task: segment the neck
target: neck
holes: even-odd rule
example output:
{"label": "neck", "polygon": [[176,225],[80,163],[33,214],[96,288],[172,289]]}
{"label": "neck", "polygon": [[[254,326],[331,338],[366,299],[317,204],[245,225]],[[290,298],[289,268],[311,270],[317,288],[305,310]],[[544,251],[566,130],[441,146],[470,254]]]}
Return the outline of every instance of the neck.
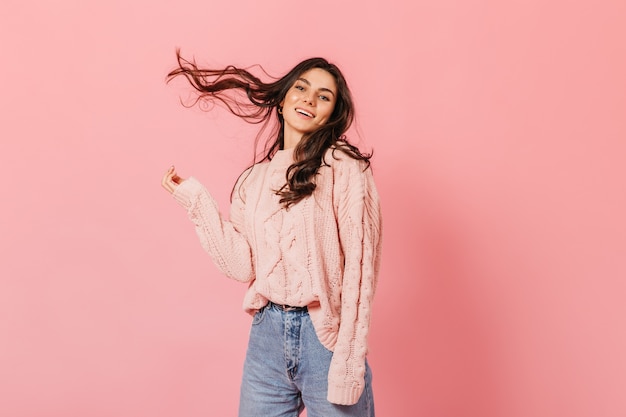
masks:
{"label": "neck", "polygon": [[283,143],[283,149],[286,149],[295,148],[302,138],[303,135],[295,132],[284,132]]}
{"label": "neck", "polygon": [[284,148],[282,149],[288,149],[295,148],[299,142],[301,138],[300,138],[296,140],[287,140],[285,137],[284,144]]}

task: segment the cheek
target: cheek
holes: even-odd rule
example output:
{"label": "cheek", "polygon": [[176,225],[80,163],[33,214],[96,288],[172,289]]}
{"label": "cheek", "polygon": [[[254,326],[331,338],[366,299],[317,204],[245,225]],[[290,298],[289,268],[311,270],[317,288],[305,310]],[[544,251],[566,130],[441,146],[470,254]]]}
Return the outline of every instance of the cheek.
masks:
{"label": "cheek", "polygon": [[334,105],[329,105],[323,109],[323,113],[322,117],[323,123],[324,123],[329,120],[331,116],[334,109]]}
{"label": "cheek", "polygon": [[299,95],[295,92],[292,91],[288,93],[285,98],[285,101],[292,103],[294,103],[298,101],[299,97]]}

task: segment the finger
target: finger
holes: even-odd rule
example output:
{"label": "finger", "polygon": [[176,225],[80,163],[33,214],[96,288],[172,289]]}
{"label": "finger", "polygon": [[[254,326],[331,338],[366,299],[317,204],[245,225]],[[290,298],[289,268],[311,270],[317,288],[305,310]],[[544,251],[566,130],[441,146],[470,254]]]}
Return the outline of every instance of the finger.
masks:
{"label": "finger", "polygon": [[167,188],[167,184],[170,182],[171,178],[171,174],[168,170],[163,176],[161,181],[161,185],[166,188]]}
{"label": "finger", "polygon": [[170,182],[166,181],[162,182],[162,187],[167,191],[170,193],[173,193],[174,191],[174,187]]}
{"label": "finger", "polygon": [[173,166],[169,168],[167,172],[163,175],[161,184],[163,188],[167,190],[168,192],[173,193],[176,187],[176,183],[173,180],[174,174],[175,176],[174,166]]}

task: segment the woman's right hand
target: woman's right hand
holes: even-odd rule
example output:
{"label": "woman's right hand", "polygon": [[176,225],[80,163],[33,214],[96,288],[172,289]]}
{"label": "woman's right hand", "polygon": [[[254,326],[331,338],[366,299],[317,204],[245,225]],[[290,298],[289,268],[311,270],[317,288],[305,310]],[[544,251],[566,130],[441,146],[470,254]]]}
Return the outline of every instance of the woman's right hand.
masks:
{"label": "woman's right hand", "polygon": [[175,190],[185,179],[177,175],[174,165],[173,167],[172,165],[164,175],[162,179],[162,187],[170,193],[174,193]]}

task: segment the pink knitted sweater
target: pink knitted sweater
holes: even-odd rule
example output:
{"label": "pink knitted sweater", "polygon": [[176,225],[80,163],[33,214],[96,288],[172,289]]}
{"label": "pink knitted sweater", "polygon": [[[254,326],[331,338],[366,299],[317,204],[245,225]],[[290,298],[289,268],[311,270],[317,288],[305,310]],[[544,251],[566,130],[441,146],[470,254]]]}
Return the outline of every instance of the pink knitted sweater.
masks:
{"label": "pink knitted sweater", "polygon": [[364,388],[365,359],[372,301],[377,283],[381,245],[381,219],[378,196],[370,168],[364,170],[364,163],[351,158],[339,150],[327,151],[324,164],[315,178],[316,188],[313,194],[287,209],[283,208],[275,192],[285,183],[285,171],[293,161],[293,150],[281,150],[268,162],[258,163],[242,174],[234,188],[229,221],[223,218],[214,199],[196,179],[190,178],[175,188],[174,197],[187,210],[202,244],[220,270],[233,279],[250,284],[244,298],[244,309],[252,315],[270,301],[295,306],[306,306],[321,344],[334,352],[329,371],[327,398],[331,403],[349,405],[357,402]]}

